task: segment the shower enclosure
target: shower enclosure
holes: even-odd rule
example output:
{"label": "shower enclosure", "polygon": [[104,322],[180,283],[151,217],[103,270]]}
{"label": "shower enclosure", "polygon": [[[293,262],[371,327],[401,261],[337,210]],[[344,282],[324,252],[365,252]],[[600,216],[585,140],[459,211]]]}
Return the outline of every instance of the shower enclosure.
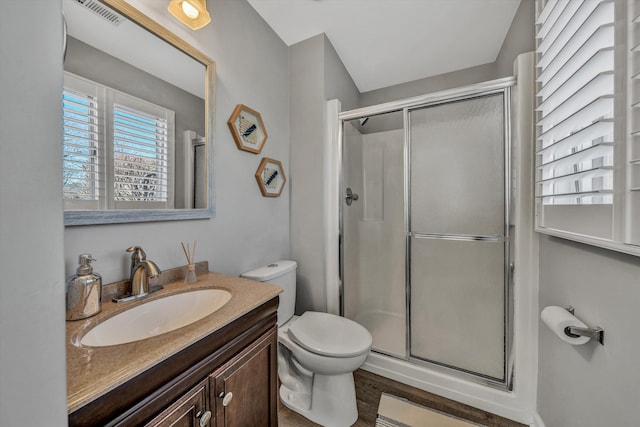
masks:
{"label": "shower enclosure", "polygon": [[510,105],[512,78],[495,82],[403,101],[341,113],[342,183],[340,274],[342,281],[341,313],[366,327],[373,334],[373,351],[497,388],[510,389],[511,312],[510,223]]}

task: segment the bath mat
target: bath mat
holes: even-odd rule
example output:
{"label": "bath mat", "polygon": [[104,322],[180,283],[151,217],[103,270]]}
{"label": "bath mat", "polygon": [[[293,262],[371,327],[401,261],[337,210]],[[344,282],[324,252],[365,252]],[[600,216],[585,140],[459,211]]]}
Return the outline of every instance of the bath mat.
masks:
{"label": "bath mat", "polygon": [[457,418],[435,411],[401,398],[389,394],[383,393],[380,400],[375,427],[460,427],[481,426],[481,425]]}

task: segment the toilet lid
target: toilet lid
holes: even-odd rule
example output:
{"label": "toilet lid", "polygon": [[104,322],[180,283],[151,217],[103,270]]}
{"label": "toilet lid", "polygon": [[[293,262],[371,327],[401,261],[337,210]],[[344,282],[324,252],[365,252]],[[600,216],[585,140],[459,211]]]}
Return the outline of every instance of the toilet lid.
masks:
{"label": "toilet lid", "polygon": [[320,355],[339,357],[350,357],[360,355],[368,352],[372,344],[372,336],[366,329],[354,321],[332,314],[310,311],[305,313],[292,323],[288,330],[288,335],[293,341],[307,350]]}

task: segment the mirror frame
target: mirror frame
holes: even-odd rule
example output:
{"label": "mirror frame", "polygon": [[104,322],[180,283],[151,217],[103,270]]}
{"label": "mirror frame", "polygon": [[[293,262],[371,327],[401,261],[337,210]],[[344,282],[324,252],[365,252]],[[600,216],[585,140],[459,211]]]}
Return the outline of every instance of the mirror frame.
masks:
{"label": "mirror frame", "polygon": [[98,0],[128,19],[204,65],[205,69],[205,136],[207,143],[206,147],[208,186],[208,207],[201,209],[148,209],[85,211],[64,211],[64,226],[70,226],[165,221],[177,220],[208,219],[215,217],[214,182],[213,171],[211,166],[213,162],[213,148],[215,128],[216,63],[203,53],[128,3],[124,0]]}

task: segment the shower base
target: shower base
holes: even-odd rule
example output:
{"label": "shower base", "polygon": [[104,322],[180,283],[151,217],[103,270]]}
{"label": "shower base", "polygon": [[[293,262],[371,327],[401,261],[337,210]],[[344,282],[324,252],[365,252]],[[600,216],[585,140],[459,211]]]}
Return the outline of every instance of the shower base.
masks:
{"label": "shower base", "polygon": [[372,335],[373,339],[372,350],[398,357],[404,358],[406,351],[406,327],[404,313],[400,314],[381,311],[369,311],[371,312],[361,313],[353,320],[365,327]]}

